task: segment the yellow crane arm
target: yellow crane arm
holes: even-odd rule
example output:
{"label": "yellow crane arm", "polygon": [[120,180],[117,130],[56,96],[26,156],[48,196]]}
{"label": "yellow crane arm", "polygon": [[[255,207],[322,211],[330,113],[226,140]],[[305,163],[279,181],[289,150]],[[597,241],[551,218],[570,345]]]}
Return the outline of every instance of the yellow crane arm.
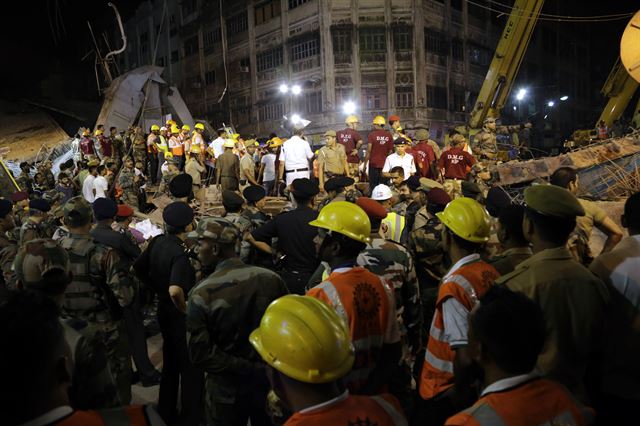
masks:
{"label": "yellow crane arm", "polygon": [[602,119],[609,128],[617,119],[621,117],[635,93],[639,85],[639,83],[633,79],[618,58],[601,91],[603,95],[610,98],[603,110],[595,126],[596,128]]}
{"label": "yellow crane arm", "polygon": [[498,44],[484,82],[479,93],[475,106],[471,113],[469,125],[471,129],[476,129],[481,127],[485,119],[489,116],[499,118],[502,109],[508,97],[525,53],[542,7],[545,0],[516,0]]}

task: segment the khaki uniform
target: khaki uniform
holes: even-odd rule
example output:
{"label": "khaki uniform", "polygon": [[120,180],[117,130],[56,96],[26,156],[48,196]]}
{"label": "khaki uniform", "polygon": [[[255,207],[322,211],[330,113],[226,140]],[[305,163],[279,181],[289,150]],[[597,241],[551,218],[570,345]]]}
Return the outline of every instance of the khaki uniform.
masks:
{"label": "khaki uniform", "polygon": [[501,275],[505,275],[513,271],[519,264],[532,256],[532,251],[530,247],[518,247],[504,250],[501,254],[491,258],[488,263],[492,265]]}
{"label": "khaki uniform", "polygon": [[220,172],[220,180],[221,190],[228,190],[237,191],[239,188],[240,164],[238,157],[230,151],[225,150],[216,160],[216,167]]}
{"label": "khaki uniform", "polygon": [[577,199],[580,203],[585,211],[585,215],[576,218],[576,227],[569,239],[567,246],[574,256],[575,259],[584,265],[588,265],[592,262],[594,257],[589,244],[590,239],[594,226],[602,224],[607,217],[606,212],[593,202],[585,199]]}
{"label": "khaki uniform", "polygon": [[243,188],[251,184],[248,179],[246,173],[245,175],[245,170],[249,170],[251,177],[255,179],[256,174],[255,171],[255,163],[251,154],[245,153],[240,160],[240,184]]}
{"label": "khaki uniform", "polygon": [[346,153],[343,145],[337,143],[334,147],[325,146],[320,149],[317,157],[318,159],[318,169],[319,173],[324,173],[325,180],[335,175],[345,175],[346,171],[344,167],[346,159]]}
{"label": "khaki uniform", "polygon": [[539,304],[543,312],[547,328],[547,337],[542,353],[538,356],[537,368],[545,375],[564,384],[570,391],[584,397],[584,382],[587,364],[600,343],[600,332],[604,317],[604,310],[609,298],[609,293],[603,282],[574,260],[565,246],[541,251],[518,265],[514,271],[497,279],[496,284],[506,285],[509,289],[522,293]]}

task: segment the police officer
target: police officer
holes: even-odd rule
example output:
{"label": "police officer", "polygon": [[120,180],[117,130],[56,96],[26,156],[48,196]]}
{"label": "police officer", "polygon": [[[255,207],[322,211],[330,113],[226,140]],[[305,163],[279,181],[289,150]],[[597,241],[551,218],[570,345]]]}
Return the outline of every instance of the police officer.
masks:
{"label": "police officer", "polygon": [[15,225],[14,216],[12,210],[14,205],[10,200],[0,199],[0,289],[0,299],[4,298],[6,291],[11,288],[15,288],[14,272],[12,270],[12,263],[18,248],[17,240],[13,236]]}
{"label": "police officer", "polygon": [[[97,334],[97,330],[83,319],[67,317],[60,320],[64,327],[65,339],[72,350],[74,365],[71,389],[69,393],[73,407],[79,409],[97,409],[121,405],[116,389],[116,385],[107,360],[106,347]],[[72,279],[68,253],[54,241],[49,239],[37,239],[24,243],[18,251],[13,264],[19,287],[52,299],[57,305],[62,305],[65,289]]]}
{"label": "police officer", "polygon": [[173,200],[176,201],[188,202],[191,197],[192,197],[193,179],[190,175],[185,173],[181,173],[174,177],[169,183],[169,191]]}
{"label": "police officer", "polygon": [[207,423],[218,425],[246,425],[249,418],[253,426],[271,424],[263,409],[269,387],[260,359],[251,348],[248,339],[250,332],[259,325],[263,313],[272,301],[288,293],[284,283],[277,274],[266,269],[245,264],[237,257],[236,247],[241,237],[240,230],[224,218],[205,218],[200,221],[196,230],[189,234],[189,238],[197,238],[199,243],[198,258],[204,268],[215,267],[215,271],[207,278],[202,281],[190,292],[187,310],[187,329],[189,333],[189,353],[195,366],[201,368],[207,373],[206,386]]}
{"label": "police officer", "polygon": [[605,305],[608,299],[608,292],[604,284],[574,259],[566,247],[567,241],[576,224],[576,218],[585,214],[583,207],[572,193],[561,187],[550,185],[538,185],[527,188],[524,193],[525,211],[522,227],[525,237],[531,244],[534,255],[517,266],[514,271],[498,279],[495,283],[505,285],[510,289],[524,294],[539,304],[542,309],[548,332],[543,350],[538,358],[537,369],[548,377],[558,381],[579,397],[584,397],[584,381],[588,362],[596,352],[600,337],[599,330],[604,318]]}
{"label": "police officer", "polygon": [[[257,229],[263,225],[268,221],[271,220],[271,216],[264,211],[266,203],[266,190],[261,186],[255,185],[251,185],[243,190],[243,195],[246,200],[247,204],[246,208],[242,211],[241,216],[249,220],[251,224],[251,231]],[[273,265],[272,257],[250,245],[249,259],[248,263],[254,265],[264,267],[271,269]]]}
{"label": "police officer", "polygon": [[134,286],[128,274],[128,263],[120,257],[117,251],[94,241],[90,234],[93,216],[90,204],[83,197],[74,197],[65,204],[63,220],[69,231],[69,236],[60,239],[59,243],[68,253],[73,274],[72,280],[65,292],[65,300],[63,304],[63,312],[67,315],[84,320],[97,329],[106,347],[111,370],[116,379],[121,400],[124,405],[131,400],[131,376],[129,352],[122,320],[122,308],[130,304],[134,296]]}
{"label": "police officer", "polygon": [[[163,214],[165,233],[152,240],[147,248],[134,264],[134,270],[142,282],[154,289],[158,295],[158,321],[163,339],[163,364],[158,405],[158,410],[163,419],[171,425],[180,420],[187,424],[198,424],[203,380],[202,373],[191,364],[187,350],[185,317],[186,307],[186,296],[195,284],[195,274],[185,243],[186,233],[192,230],[192,224],[194,216],[193,210],[185,202],[173,202],[164,209]],[[178,388],[181,388],[181,403],[182,411],[179,419],[177,409]]]}
{"label": "police officer", "polygon": [[280,274],[291,293],[304,294],[308,281],[317,265],[314,241],[318,230],[308,224],[317,217],[318,212],[313,209],[314,200],[319,191],[318,185],[307,178],[293,180],[291,185],[292,195],[298,207],[294,210],[280,214],[272,220],[250,233],[247,237],[248,241],[257,248],[269,254],[274,253],[269,243],[272,238],[278,238],[277,251],[282,254],[281,258],[282,262]]}

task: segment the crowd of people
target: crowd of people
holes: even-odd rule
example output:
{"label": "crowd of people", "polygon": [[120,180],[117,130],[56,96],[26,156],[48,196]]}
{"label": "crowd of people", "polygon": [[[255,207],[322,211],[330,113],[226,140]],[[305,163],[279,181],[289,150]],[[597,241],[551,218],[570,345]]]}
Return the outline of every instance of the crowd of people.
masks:
{"label": "crowd of people", "polygon": [[[474,145],[462,134],[452,134],[446,147],[430,140],[428,128],[406,134],[397,116],[375,118],[365,142],[360,135],[358,117],[348,116],[344,130],[324,132],[324,145],[314,153],[301,127],[285,140],[271,134],[266,143],[221,129],[210,142],[204,126],[152,125],[147,136],[138,128],[105,136],[103,127],[80,133],[78,156],[62,164],[56,178],[50,162],[40,163],[34,176],[31,164],[23,163],[16,181],[21,189],[0,202],[0,335],[5,343],[0,351],[2,386],[0,424],[13,425],[271,425],[540,425],[635,425],[635,404],[640,398],[640,328],[640,192],[627,198],[620,222],[629,235],[595,203],[582,198],[577,171],[566,166],[523,190],[524,203],[518,203],[501,187],[493,186],[486,166],[496,158],[495,121],[489,118]],[[135,213],[150,210],[158,190],[173,199],[162,211],[163,234],[147,240],[131,226]],[[145,313],[154,312],[162,338],[162,364],[159,372],[148,355]],[[131,405],[133,384],[159,387],[158,402],[151,405]],[[223,215],[200,214],[207,186],[219,189]],[[266,208],[269,195],[284,195],[288,205],[275,216]],[[604,247],[598,254],[589,248],[594,227],[605,233]]]}

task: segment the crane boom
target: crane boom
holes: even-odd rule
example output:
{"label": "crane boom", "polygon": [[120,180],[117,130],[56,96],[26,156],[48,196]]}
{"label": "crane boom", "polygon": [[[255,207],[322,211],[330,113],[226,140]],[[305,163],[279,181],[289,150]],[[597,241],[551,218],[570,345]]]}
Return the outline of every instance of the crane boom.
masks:
{"label": "crane boom", "polygon": [[610,127],[615,121],[621,117],[635,93],[640,84],[636,81],[631,76],[618,58],[614,66],[601,91],[603,95],[610,98],[603,110],[597,122],[595,127],[599,126],[600,120],[604,121],[607,127]]}
{"label": "crane boom", "polygon": [[545,0],[516,0],[498,44],[488,71],[471,114],[469,125],[471,129],[479,129],[487,117],[499,118],[502,109],[506,102],[521,64],[542,7]]}

